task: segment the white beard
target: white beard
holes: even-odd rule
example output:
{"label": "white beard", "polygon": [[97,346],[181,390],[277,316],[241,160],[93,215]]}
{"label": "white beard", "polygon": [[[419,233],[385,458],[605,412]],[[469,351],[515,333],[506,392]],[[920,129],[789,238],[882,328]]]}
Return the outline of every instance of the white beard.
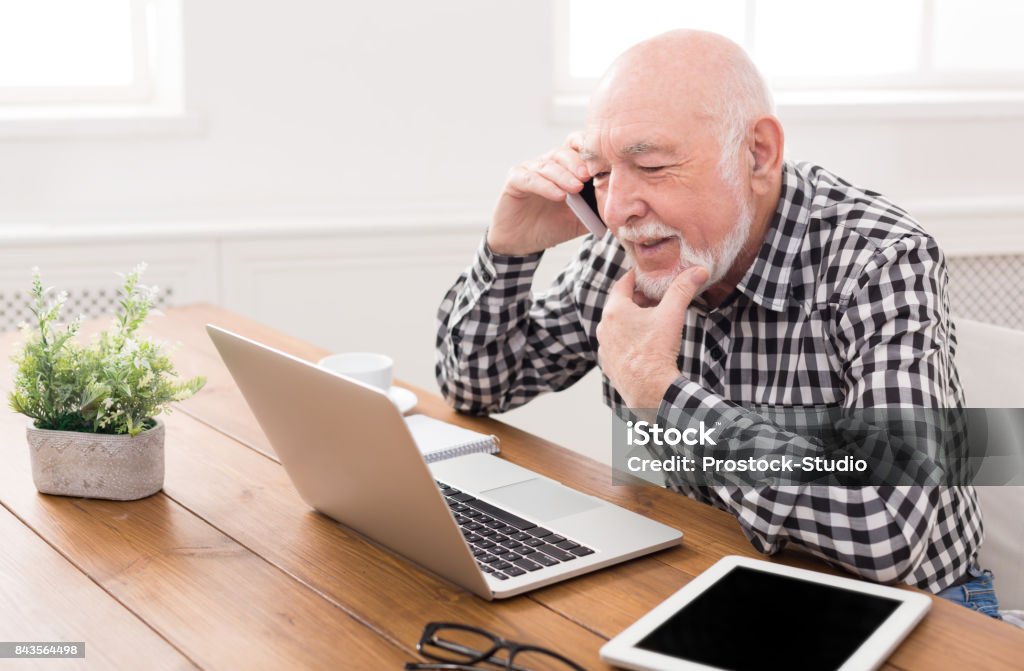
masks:
{"label": "white beard", "polygon": [[[732,266],[746,243],[753,221],[753,214],[749,203],[741,198],[736,198],[740,209],[736,224],[716,251],[695,251],[687,244],[678,231],[659,222],[648,222],[632,227],[620,229],[619,236],[622,240],[631,241],[647,238],[674,238],[679,246],[679,263],[672,272],[660,272],[652,277],[637,267],[635,273],[635,288],[650,300],[660,302],[679,273],[692,266],[703,266],[708,272],[708,278],[697,293],[701,293],[722,279]],[[634,256],[627,245],[626,250],[630,262],[636,267]]]}

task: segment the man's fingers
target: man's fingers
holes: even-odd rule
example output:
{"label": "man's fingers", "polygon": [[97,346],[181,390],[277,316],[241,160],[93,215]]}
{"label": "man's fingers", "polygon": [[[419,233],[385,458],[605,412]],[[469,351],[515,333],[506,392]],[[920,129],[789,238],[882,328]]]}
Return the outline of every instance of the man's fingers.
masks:
{"label": "man's fingers", "polygon": [[509,171],[506,180],[506,193],[515,197],[538,195],[552,201],[564,200],[567,194],[581,192],[584,181],[590,178],[590,174],[576,147],[570,140],[578,142],[578,137],[570,136],[567,144],[552,150],[534,160],[525,162],[516,166]]}
{"label": "man's fingers", "polygon": [[610,296],[618,296],[628,298],[631,302],[635,285],[635,272],[632,268],[618,280],[615,282],[610,291]]}
{"label": "man's fingers", "polygon": [[708,278],[708,271],[700,266],[692,266],[677,275],[657,308],[658,312],[665,312],[677,317],[682,325],[683,315],[697,293]]}
{"label": "man's fingers", "polygon": [[506,192],[515,197],[536,195],[555,202],[561,202],[565,200],[567,191],[537,171],[525,165],[521,165],[511,169],[507,179]]}
{"label": "man's fingers", "polygon": [[552,158],[565,167],[578,179],[582,182],[591,179],[590,173],[577,150],[569,148],[561,148],[555,152]]}
{"label": "man's fingers", "polygon": [[567,192],[575,193],[581,190],[583,186],[582,182],[574,173],[573,169],[567,167],[555,160],[542,161],[535,169],[541,175]]}
{"label": "man's fingers", "polygon": [[[597,326],[596,335],[599,343],[603,342],[609,323],[619,320],[622,316],[622,306],[631,305],[635,282],[635,272],[631,269],[614,283],[609,292],[608,299],[604,306],[601,319]],[[600,362],[601,351],[599,346],[598,357]]]}

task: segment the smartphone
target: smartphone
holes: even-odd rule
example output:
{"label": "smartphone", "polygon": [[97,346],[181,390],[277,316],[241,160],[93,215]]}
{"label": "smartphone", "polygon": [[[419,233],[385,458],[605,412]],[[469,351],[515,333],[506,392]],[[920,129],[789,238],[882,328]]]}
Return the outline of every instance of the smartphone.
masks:
{"label": "smartphone", "polygon": [[598,212],[595,190],[592,180],[588,180],[579,194],[567,194],[566,203],[585,226],[596,238],[603,238],[606,233],[607,229]]}

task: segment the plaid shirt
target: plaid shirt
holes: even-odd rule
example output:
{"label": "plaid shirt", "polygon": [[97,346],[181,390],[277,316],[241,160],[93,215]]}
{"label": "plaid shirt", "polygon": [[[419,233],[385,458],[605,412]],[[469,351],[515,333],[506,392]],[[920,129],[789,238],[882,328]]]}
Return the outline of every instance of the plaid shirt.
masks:
{"label": "plaid shirt", "polygon": [[[759,253],[733,293],[711,311],[696,300],[687,311],[678,362],[680,375],[667,391],[658,412],[658,423],[670,427],[683,410],[717,413],[735,421],[755,416],[755,408],[834,407],[853,409],[887,407],[958,408],[964,401],[954,361],[956,335],[949,317],[945,260],[938,246],[907,213],[878,194],[853,186],[816,165],[785,163],[779,205]],[[610,233],[600,240],[587,235],[577,255],[544,294],[531,294],[531,281],[542,254],[514,257],[493,254],[483,243],[474,261],[445,296],[439,311],[437,377],[442,393],[457,410],[474,414],[497,413],[522,405],[540,393],[568,388],[598,364],[596,330],[609,289],[628,267],[624,249]],[[876,582],[904,582],[938,593],[974,567],[982,536],[981,516],[972,487],[694,486],[670,479],[669,485],[688,496],[732,513],[757,551],[773,554],[792,541],[828,561]],[[623,400],[604,377],[604,401],[615,411],[623,410]],[[780,446],[801,438],[780,428],[774,434]]]}

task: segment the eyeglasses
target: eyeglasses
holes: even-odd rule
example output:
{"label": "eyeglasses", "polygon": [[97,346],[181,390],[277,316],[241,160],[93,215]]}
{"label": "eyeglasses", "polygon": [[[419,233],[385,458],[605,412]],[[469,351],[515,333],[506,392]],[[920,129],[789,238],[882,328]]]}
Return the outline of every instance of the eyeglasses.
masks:
{"label": "eyeglasses", "polygon": [[468,671],[479,671],[484,668],[478,664],[488,664],[506,671],[586,671],[582,667],[553,651],[537,646],[509,641],[483,629],[456,623],[432,622],[426,625],[416,650],[439,663],[406,663],[405,670]]}

